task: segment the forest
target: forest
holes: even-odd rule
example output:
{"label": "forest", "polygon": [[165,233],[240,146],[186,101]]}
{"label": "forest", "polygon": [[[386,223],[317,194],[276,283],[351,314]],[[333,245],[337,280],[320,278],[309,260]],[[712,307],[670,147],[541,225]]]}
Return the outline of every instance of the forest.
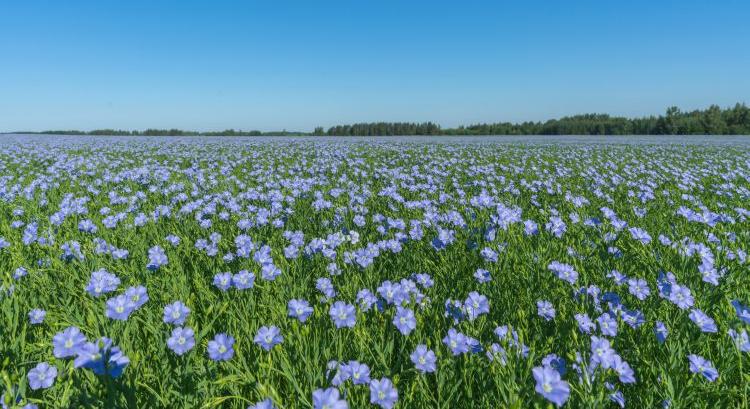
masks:
{"label": "forest", "polygon": [[508,122],[486,123],[442,129],[439,125],[430,122],[424,123],[364,123],[331,127],[324,134],[334,136],[342,135],[355,136],[397,135],[687,135],[691,134],[706,135],[750,135],[750,108],[744,104],[737,103],[733,108],[722,109],[715,104],[704,110],[682,111],[676,107],[669,107],[664,115],[635,118],[618,117],[605,114],[584,114],[548,120],[544,122],[532,122],[514,123]]}

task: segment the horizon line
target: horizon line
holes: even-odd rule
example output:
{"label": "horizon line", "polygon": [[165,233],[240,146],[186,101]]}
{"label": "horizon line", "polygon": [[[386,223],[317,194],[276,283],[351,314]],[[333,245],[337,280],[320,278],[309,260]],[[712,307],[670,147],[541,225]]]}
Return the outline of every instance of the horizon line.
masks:
{"label": "horizon line", "polygon": [[[116,132],[145,132],[150,130],[159,131],[173,131],[191,132],[200,134],[209,133],[217,133],[231,131],[240,132],[283,133],[290,133],[309,134],[313,133],[319,128],[326,130],[337,127],[370,124],[431,124],[446,130],[466,128],[474,126],[497,124],[511,124],[515,125],[530,124],[542,124],[553,121],[584,116],[607,116],[614,119],[625,119],[629,120],[652,119],[663,116],[663,114],[652,114],[632,117],[601,112],[588,112],[549,118],[543,120],[511,121],[493,121],[477,122],[444,128],[440,123],[431,120],[425,121],[362,121],[336,124],[327,127],[321,126],[316,126],[310,131],[280,129],[263,130],[255,128],[246,129],[230,127],[222,129],[206,130],[201,131],[171,127],[146,127],[139,130],[134,128],[127,129],[114,127],[110,128],[68,129],[22,130],[14,130],[10,131],[0,130],[0,134],[36,134],[72,132],[70,135],[82,134],[92,132],[110,130]],[[693,113],[700,112],[715,106],[721,109],[729,109],[739,106],[746,107],[746,101],[741,101],[723,108],[717,104],[710,104],[704,109],[699,108],[683,111],[675,105],[667,107],[664,113],[676,107],[679,113]]]}

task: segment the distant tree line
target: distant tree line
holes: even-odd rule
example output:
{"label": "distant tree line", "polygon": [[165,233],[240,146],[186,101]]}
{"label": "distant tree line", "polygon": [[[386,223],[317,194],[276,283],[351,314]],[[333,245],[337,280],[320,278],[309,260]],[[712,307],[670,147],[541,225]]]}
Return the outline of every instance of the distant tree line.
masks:
{"label": "distant tree line", "polygon": [[373,135],[635,135],[675,135],[698,134],[723,134],[750,135],[750,108],[744,104],[738,104],[731,108],[723,109],[716,105],[711,105],[708,109],[683,112],[676,107],[668,108],[665,115],[636,118],[617,117],[604,114],[584,114],[548,120],[544,122],[529,122],[517,123],[503,122],[487,124],[486,123],[442,129],[437,125],[430,122],[424,123],[363,123],[332,127],[327,130],[326,135],[368,136]]}
{"label": "distant tree line", "polygon": [[359,123],[351,125],[341,125],[332,127],[327,130],[326,135],[339,136],[379,136],[402,135],[440,135],[445,133],[438,125],[431,122],[421,123],[400,123],[379,122],[375,123]]}
{"label": "distant tree line", "polygon": [[689,134],[750,135],[750,108],[743,103],[737,103],[734,107],[722,109],[715,104],[704,110],[682,111],[676,107],[669,107],[664,115],[635,118],[618,117],[605,114],[586,114],[571,116],[539,122],[512,123],[508,122],[486,123],[443,129],[436,123],[380,122],[333,126],[326,130],[322,127],[316,127],[313,132],[272,131],[266,132],[255,130],[246,131],[230,129],[222,131],[201,132],[176,129],[147,129],[143,131],[133,131],[109,129],[102,129],[85,132],[74,130],[39,132],[46,134],[104,135],[189,136],[300,136],[304,135],[355,136],[424,135],[631,135],[685,135]]}

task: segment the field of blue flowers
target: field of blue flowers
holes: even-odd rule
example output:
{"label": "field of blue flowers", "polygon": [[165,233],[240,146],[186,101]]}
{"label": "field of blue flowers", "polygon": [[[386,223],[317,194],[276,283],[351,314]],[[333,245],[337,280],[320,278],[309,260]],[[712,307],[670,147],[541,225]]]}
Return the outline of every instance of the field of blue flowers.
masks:
{"label": "field of blue flowers", "polygon": [[363,408],[628,407],[639,408],[750,407],[750,352],[750,148],[733,146],[455,144],[228,140],[88,139],[48,139],[7,142],[0,146],[0,383],[2,407],[187,408]]}

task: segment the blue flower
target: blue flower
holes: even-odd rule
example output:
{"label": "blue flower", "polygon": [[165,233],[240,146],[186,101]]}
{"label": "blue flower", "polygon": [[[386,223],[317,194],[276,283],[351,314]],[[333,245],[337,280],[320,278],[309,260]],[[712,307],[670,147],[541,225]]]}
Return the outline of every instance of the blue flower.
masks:
{"label": "blue flower", "polygon": [[549,221],[549,222],[545,224],[545,229],[551,233],[551,234],[557,238],[561,238],[565,232],[567,228],[566,224],[565,224],[561,218],[556,216],[552,216]]}
{"label": "blue flower", "polygon": [[112,319],[119,320],[127,320],[129,316],[133,311],[133,306],[129,299],[126,295],[122,294],[115,297],[109,299],[106,303],[106,316]]}
{"label": "blue flower", "polygon": [[505,349],[500,344],[496,343],[492,343],[486,352],[486,356],[490,362],[494,362],[496,360],[502,364],[502,365],[506,365],[507,361],[507,353]]}
{"label": "blue flower", "polygon": [[[346,370],[347,369],[345,365],[341,365],[338,361],[332,360],[327,363],[326,378],[330,378],[331,385],[337,386],[341,385],[349,379],[350,375]],[[332,378],[331,376],[332,372],[334,374]]]}
{"label": "blue flower", "polygon": [[218,288],[223,291],[227,291],[231,287],[232,283],[232,274],[229,272],[225,272],[221,273],[214,274],[213,280],[213,284]]}
{"label": "blue flower", "polygon": [[402,335],[409,335],[416,327],[417,322],[414,313],[411,309],[398,306],[392,322],[398,329]]}
{"label": "blue flower", "polygon": [[480,254],[487,262],[497,262],[498,258],[498,253],[496,252],[492,249],[488,247],[484,247]]}
{"label": "blue flower", "polygon": [[309,317],[313,313],[313,309],[306,300],[300,299],[293,299],[288,302],[288,316],[295,318],[297,318],[300,322],[304,323]]}
{"label": "blue flower", "polygon": [[750,308],[742,304],[737,300],[733,300],[731,303],[735,309],[737,317],[746,324],[750,324]]}
{"label": "blue flower", "polygon": [[[75,259],[83,261],[84,257],[81,251],[80,244],[76,241],[71,241],[63,244],[61,248],[63,251],[63,255],[60,257],[65,261],[71,261]],[[39,239],[40,245],[42,239]]]}
{"label": "blue flower", "polygon": [[[167,341],[167,346],[178,355],[182,355],[192,349],[195,345],[194,332],[191,328],[186,328],[178,327],[173,329],[170,337]],[[232,358],[230,357],[226,359]]]}
{"label": "blue flower", "polygon": [[250,272],[246,270],[242,270],[232,276],[232,283],[237,289],[241,290],[246,289],[253,288],[255,276],[254,273]]}
{"label": "blue flower", "polygon": [[87,342],[78,348],[77,355],[74,361],[74,368],[86,368],[91,369],[96,375],[109,375],[113,377],[119,377],[130,362],[129,358],[123,354],[119,347],[112,345],[112,340],[103,336],[95,343]]}
{"label": "blue flower", "polygon": [[628,363],[622,359],[619,355],[615,354],[613,357],[611,366],[618,375],[619,379],[622,383],[635,383],[636,381],[634,374],[634,372]]}
{"label": "blue flower", "polygon": [[536,235],[539,231],[538,224],[532,220],[525,220],[524,223],[524,234],[528,236]]}
{"label": "blue flower", "polygon": [[650,235],[645,230],[635,227],[633,227],[628,230],[633,238],[633,239],[637,240],[644,244],[648,244],[650,243],[652,239]]}
{"label": "blue flower", "polygon": [[337,388],[328,388],[326,389],[319,389],[314,391],[312,396],[314,409],[348,409],[348,405],[346,401],[340,398],[340,394]]}
{"label": "blue flower", "polygon": [[693,354],[688,355],[689,365],[690,372],[694,373],[698,373],[704,376],[708,381],[712,382],[716,380],[719,376],[718,372],[714,367],[711,361],[707,360],[700,356]]}
{"label": "blue flower", "polygon": [[320,291],[327,300],[336,296],[336,292],[330,279],[325,277],[316,279],[316,289]]}
{"label": "blue flower", "polygon": [[180,242],[181,241],[180,237],[179,237],[175,235],[171,234],[167,236],[166,236],[165,240],[171,244],[171,245],[176,247]]}
{"label": "blue flower", "polygon": [[474,275],[475,279],[480,283],[485,283],[491,281],[491,276],[489,271],[480,268],[475,271]]}
{"label": "blue flower", "polygon": [[606,312],[597,319],[601,333],[606,336],[611,336],[613,337],[617,335],[618,325],[616,320],[610,313]]}
{"label": "blue flower", "polygon": [[556,312],[554,307],[551,302],[545,300],[541,300],[537,302],[538,315],[545,319],[547,322],[555,318]]}
{"label": "blue flower", "polygon": [[273,264],[273,259],[271,255],[271,247],[267,245],[263,245],[262,247],[255,252],[253,256],[253,260],[257,263],[261,265]]}
{"label": "blue flower", "polygon": [[625,399],[624,394],[620,391],[616,391],[609,395],[610,400],[618,404],[621,408],[625,408]]}
{"label": "blue flower", "polygon": [[579,275],[577,271],[573,267],[573,266],[556,261],[552,261],[548,266],[548,269],[555,273],[558,278],[562,280],[567,282],[572,285],[576,283]]}
{"label": "blue flower", "polygon": [[694,300],[690,291],[687,287],[677,284],[673,284],[670,289],[668,299],[672,302],[678,307],[683,310],[689,308],[693,306]]}
{"label": "blue flower", "polygon": [[190,313],[190,309],[186,305],[180,301],[176,301],[171,304],[165,306],[163,312],[163,322],[167,324],[179,325],[183,325],[187,317]]}
{"label": "blue flower", "polygon": [[154,246],[148,250],[149,263],[147,265],[147,269],[154,271],[167,264],[168,260],[166,255],[163,249],[159,246]]}
{"label": "blue flower", "polygon": [[466,336],[466,344],[469,350],[473,353],[477,353],[482,352],[483,348],[481,344],[477,339],[472,337]]}
{"label": "blue flower", "polygon": [[82,232],[89,233],[96,233],[98,229],[96,225],[90,220],[86,219],[81,221],[78,224],[78,230]]}
{"label": "blue flower", "polygon": [[676,278],[673,273],[669,272],[665,273],[660,271],[657,278],[657,285],[658,293],[660,297],[668,299],[674,285],[678,285],[677,284]]}
{"label": "blue flower", "polygon": [[341,328],[345,327],[352,328],[355,326],[356,322],[355,307],[352,305],[341,301],[337,301],[330,307],[329,314],[334,322],[336,328]]}
{"label": "blue flower", "polygon": [[63,358],[76,356],[79,348],[87,342],[86,338],[77,327],[69,327],[53,336],[53,355],[57,358]]}
{"label": "blue flower", "polygon": [[392,408],[398,400],[398,392],[392,383],[389,378],[383,378],[379,380],[373,379],[370,383],[370,403],[374,404],[386,409]]}
{"label": "blue flower", "polygon": [[416,369],[423,373],[431,373],[436,371],[436,357],[435,353],[427,348],[427,346],[423,344],[419,344],[414,351],[410,356],[411,362],[415,364]]}
{"label": "blue flower", "polygon": [[643,313],[639,310],[633,310],[621,309],[621,317],[624,322],[634,329],[638,328],[645,323],[645,317]]}
{"label": "blue flower", "polygon": [[349,361],[347,364],[342,366],[341,369],[345,374],[346,378],[350,378],[355,385],[359,385],[368,384],[370,381],[370,369],[368,365],[361,363],[357,361]]}
{"label": "blue flower", "polygon": [[716,286],[720,283],[718,281],[721,276],[719,272],[715,267],[713,263],[708,260],[706,260],[699,265],[699,271],[702,277],[702,281],[709,283]]}
{"label": "blue flower", "polygon": [[400,284],[395,284],[390,281],[386,280],[377,288],[377,292],[383,299],[387,304],[392,305],[399,305],[409,297],[405,292]]}
{"label": "blue flower", "polygon": [[128,299],[133,310],[136,310],[143,306],[149,299],[147,292],[147,289],[143,286],[139,286],[135,287],[130,287],[126,290],[125,295]]}
{"label": "blue flower", "polygon": [[454,328],[450,328],[447,335],[442,340],[444,344],[450,348],[453,355],[456,356],[469,351],[469,346],[467,342],[467,337],[463,334],[459,332]]}
{"label": "blue flower", "polygon": [[366,312],[370,310],[372,306],[376,304],[377,300],[376,296],[368,289],[363,289],[358,292],[356,300],[362,312]]}
{"label": "blue flower", "polygon": [[25,277],[28,273],[27,269],[26,268],[22,266],[23,267],[18,267],[15,271],[13,275],[13,277],[15,280],[19,280],[20,278]]}
{"label": "blue flower", "polygon": [[94,369],[95,373],[105,373],[105,368],[102,361],[103,356],[102,356],[100,348],[96,343],[86,342],[78,348],[76,357],[74,361],[74,368],[86,367],[92,369]]}
{"label": "blue flower", "polygon": [[700,328],[702,332],[713,333],[717,333],[717,326],[714,320],[710,317],[698,309],[692,309],[688,317]]}
{"label": "blue flower", "polygon": [[650,294],[650,290],[648,285],[646,281],[642,279],[638,278],[632,278],[628,280],[629,292],[638,299],[642,301],[646,299]]}
{"label": "blue flower", "polygon": [[45,362],[41,362],[36,365],[36,367],[29,371],[27,376],[31,390],[45,389],[52,386],[57,376],[58,372],[56,366],[51,366]]}
{"label": "blue flower", "polygon": [[120,284],[120,280],[117,276],[102,269],[92,272],[89,282],[86,288],[87,292],[94,297],[98,297],[104,294],[115,291]]}
{"label": "blue flower", "polygon": [[549,367],[559,372],[562,377],[567,372],[566,363],[565,359],[560,357],[553,353],[554,354],[549,354],[542,359],[542,367]]}
{"label": "blue flower", "polygon": [[22,238],[22,242],[26,247],[33,243],[37,241],[38,237],[38,226],[36,222],[33,222],[26,225]]}
{"label": "blue flower", "polygon": [[41,309],[34,309],[29,312],[28,316],[29,318],[29,322],[33,325],[39,324],[43,323],[44,320],[46,315],[46,311]]}
{"label": "blue flower", "polygon": [[220,333],[215,336],[213,340],[209,341],[207,347],[209,358],[215,361],[225,361],[231,359],[234,354],[233,346],[235,342],[234,338],[224,333]]}
{"label": "blue flower", "polygon": [[275,326],[262,326],[258,331],[253,341],[267,351],[270,351],[274,346],[283,342],[283,337],[280,332],[279,328]]}
{"label": "blue flower", "polygon": [[575,314],[574,318],[576,319],[578,325],[579,331],[585,334],[589,334],[595,329],[595,325],[589,316],[585,313],[578,313],[580,314]]}
{"label": "blue flower", "polygon": [[557,406],[562,406],[567,400],[570,393],[570,389],[568,383],[562,380],[559,372],[550,367],[534,367],[531,371],[536,382],[535,391]]}
{"label": "blue flower", "polygon": [[663,343],[666,339],[668,335],[668,330],[666,326],[663,322],[659,321],[657,321],[655,325],[655,332],[658,342]]}
{"label": "blue flower", "polygon": [[430,275],[425,273],[419,273],[414,276],[416,282],[424,288],[431,288],[434,284],[434,282]]}
{"label": "blue flower", "polygon": [[432,244],[433,248],[439,251],[445,248],[451,244],[455,241],[455,232],[452,230],[444,228],[437,226],[438,236],[433,239]]}
{"label": "blue flower", "polygon": [[281,274],[281,270],[273,264],[269,263],[267,264],[263,264],[261,268],[261,277],[265,280],[269,281],[273,281]]}
{"label": "blue flower", "polygon": [[611,270],[607,275],[607,277],[613,279],[614,281],[618,286],[624,284],[628,279],[628,277],[617,270]]}
{"label": "blue flower", "polygon": [[614,360],[615,352],[611,347],[610,342],[604,338],[600,338],[596,336],[591,336],[591,367],[594,368],[600,366],[605,369],[612,367]]}
{"label": "blue flower", "polygon": [[746,330],[744,329],[740,332],[738,332],[733,329],[730,329],[727,331],[729,336],[733,339],[734,343],[738,349],[742,352],[750,352],[750,339]]}
{"label": "blue flower", "polygon": [[489,302],[486,296],[482,295],[475,291],[468,294],[468,296],[464,303],[464,311],[466,311],[467,316],[470,321],[474,321],[478,317],[483,314],[489,313],[490,308],[489,306]]}

